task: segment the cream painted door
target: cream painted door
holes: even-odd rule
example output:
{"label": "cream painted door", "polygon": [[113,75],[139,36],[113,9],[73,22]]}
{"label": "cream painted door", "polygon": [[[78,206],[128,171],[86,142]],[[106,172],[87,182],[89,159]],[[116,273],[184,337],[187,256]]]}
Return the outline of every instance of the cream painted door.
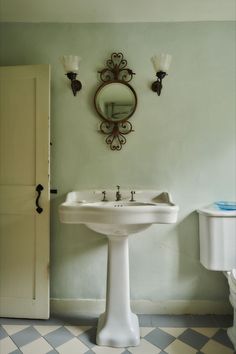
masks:
{"label": "cream painted door", "polygon": [[[34,65],[32,66],[0,67],[0,316],[4,317],[49,318],[49,92],[50,70],[49,65]],[[37,195],[36,188],[39,183],[43,188],[38,202],[43,211],[38,214],[35,204]]]}

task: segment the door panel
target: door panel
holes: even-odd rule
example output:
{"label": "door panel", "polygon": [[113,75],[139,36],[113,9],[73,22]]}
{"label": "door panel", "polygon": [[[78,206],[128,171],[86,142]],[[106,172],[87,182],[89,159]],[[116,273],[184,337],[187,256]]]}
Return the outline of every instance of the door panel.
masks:
{"label": "door panel", "polygon": [[0,184],[21,185],[33,185],[35,182],[35,175],[36,171],[35,164],[36,163],[35,154],[36,128],[35,130],[36,120],[31,118],[35,116],[35,108],[36,87],[34,78],[23,80],[19,79],[3,80],[1,83],[1,119],[0,142]]}
{"label": "door panel", "polygon": [[[2,215],[0,219],[0,232],[1,236],[0,241],[0,262],[2,271],[0,280],[1,294],[4,298],[10,294],[14,294],[14,297],[34,299],[35,297],[35,239],[31,236],[35,234],[35,219],[30,215],[14,215]],[[3,251],[7,249],[7,253]],[[17,238],[16,235],[16,228],[17,230]],[[21,274],[24,274],[23,278]]]}
{"label": "door panel", "polygon": [[[49,266],[49,89],[50,69],[48,65],[36,65],[34,66],[0,67],[0,74],[0,316],[36,318],[49,318],[49,276],[48,272]],[[36,212],[35,201],[37,196],[36,187],[40,183],[44,188],[39,202],[44,211],[40,214]]]}

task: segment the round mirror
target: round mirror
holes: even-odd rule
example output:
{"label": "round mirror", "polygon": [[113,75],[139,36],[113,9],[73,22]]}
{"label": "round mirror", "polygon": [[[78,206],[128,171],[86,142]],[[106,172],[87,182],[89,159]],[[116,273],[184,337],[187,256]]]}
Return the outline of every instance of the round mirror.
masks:
{"label": "round mirror", "polygon": [[128,84],[123,82],[116,81],[114,82],[105,83],[100,86],[96,92],[94,100],[96,110],[100,116],[104,119],[111,121],[121,121],[126,120],[133,115],[136,109],[137,103],[137,97],[135,92],[133,88]]}

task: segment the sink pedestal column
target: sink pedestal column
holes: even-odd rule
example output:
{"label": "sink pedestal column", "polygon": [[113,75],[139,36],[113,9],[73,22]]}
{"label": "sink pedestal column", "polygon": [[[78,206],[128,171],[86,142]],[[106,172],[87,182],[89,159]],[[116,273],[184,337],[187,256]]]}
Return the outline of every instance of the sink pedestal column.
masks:
{"label": "sink pedestal column", "polygon": [[130,305],[129,269],[129,259],[128,236],[108,236],[108,254],[107,277],[106,309],[107,310],[99,317],[96,341],[98,345],[117,347],[137,346],[140,341],[140,336],[139,325],[137,316],[131,312]]}

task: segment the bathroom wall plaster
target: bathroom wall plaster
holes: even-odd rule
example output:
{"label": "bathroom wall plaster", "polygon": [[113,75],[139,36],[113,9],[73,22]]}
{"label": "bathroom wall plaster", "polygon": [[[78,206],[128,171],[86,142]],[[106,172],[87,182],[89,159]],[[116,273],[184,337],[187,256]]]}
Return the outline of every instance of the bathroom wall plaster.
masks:
{"label": "bathroom wall plaster", "polygon": [[[130,262],[131,296],[132,300],[147,300],[157,304],[169,300],[228,302],[228,283],[221,272],[208,272],[199,262],[198,225],[197,208],[217,200],[232,200],[236,198],[236,190],[235,86],[235,47],[236,31],[234,22],[201,22],[195,23],[81,24],[1,24],[0,45],[0,65],[13,65],[50,63],[52,68],[51,105],[51,186],[58,189],[58,196],[52,196],[51,220],[51,297],[62,299],[101,299],[105,297],[106,251],[106,239],[101,235],[97,235],[82,225],[61,225],[58,218],[58,206],[64,199],[67,192],[77,189],[90,188],[101,190],[121,184],[121,188],[137,189],[142,188],[165,189],[171,192],[175,201],[180,207],[179,222],[175,225],[155,225],[146,231],[130,237]],[[136,75],[131,82],[138,95],[138,109],[131,119],[135,131],[127,137],[127,143],[119,153],[110,151],[98,129],[99,120],[93,107],[93,95],[100,81],[96,71],[104,67],[105,61],[113,51],[122,51]],[[150,60],[151,55],[160,52],[168,52],[174,56],[169,74],[165,79],[162,93],[159,98],[149,88],[155,76]],[[60,55],[73,53],[81,56],[82,60],[79,75],[84,88],[75,99],[71,92],[59,59]]]}

